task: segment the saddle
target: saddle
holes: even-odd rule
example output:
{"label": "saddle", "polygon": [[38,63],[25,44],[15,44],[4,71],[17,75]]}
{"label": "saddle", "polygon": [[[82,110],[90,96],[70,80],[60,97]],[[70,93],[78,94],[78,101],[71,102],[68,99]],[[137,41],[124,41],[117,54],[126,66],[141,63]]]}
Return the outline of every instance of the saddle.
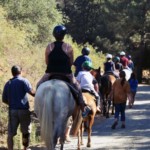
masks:
{"label": "saddle", "polygon": [[64,81],[68,83],[71,83],[70,79],[64,75],[63,75],[54,74],[50,76],[49,79],[49,80],[54,79],[56,79]]}
{"label": "saddle", "polygon": [[97,98],[93,91],[90,91],[86,89],[82,89],[82,93],[88,93],[95,97],[95,100],[94,98],[95,102]]}
{"label": "saddle", "polygon": [[107,72],[103,75],[111,75],[115,77],[115,78],[119,78],[118,77],[115,73],[111,72],[107,71],[109,72]]}
{"label": "saddle", "polygon": [[[49,80],[56,79],[61,80],[65,82],[69,88],[75,100],[78,99],[78,93],[79,93],[77,89],[72,85],[74,84],[71,84],[71,82],[69,78],[64,75],[63,75],[53,74],[55,75],[51,75],[49,78]],[[76,100],[76,102],[77,102],[77,101]]]}

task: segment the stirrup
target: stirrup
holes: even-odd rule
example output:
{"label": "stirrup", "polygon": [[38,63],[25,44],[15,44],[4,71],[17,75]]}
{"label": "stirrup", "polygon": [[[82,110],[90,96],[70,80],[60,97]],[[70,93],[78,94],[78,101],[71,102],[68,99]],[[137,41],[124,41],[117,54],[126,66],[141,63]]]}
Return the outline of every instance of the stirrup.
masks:
{"label": "stirrup", "polygon": [[85,106],[85,108],[83,109],[85,109],[83,113],[82,111],[82,117],[85,118],[88,116],[91,111],[91,108],[87,106]]}

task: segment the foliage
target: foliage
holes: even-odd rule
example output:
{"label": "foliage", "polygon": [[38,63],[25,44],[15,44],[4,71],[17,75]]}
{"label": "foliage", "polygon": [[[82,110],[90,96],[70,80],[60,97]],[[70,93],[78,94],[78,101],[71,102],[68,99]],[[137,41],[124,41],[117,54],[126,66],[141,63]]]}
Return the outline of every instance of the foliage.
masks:
{"label": "foliage", "polygon": [[150,4],[148,0],[124,0],[120,1],[116,0],[81,0],[83,1],[77,0],[64,0],[64,4],[58,1],[59,7],[64,13],[64,20],[70,32],[74,39],[79,43],[84,43],[88,42],[93,45],[98,47],[98,51],[102,51],[107,54],[107,52],[116,54],[118,51],[124,50],[129,53],[135,50],[136,48],[141,46],[143,39],[144,35],[150,32]]}
{"label": "foliage", "polygon": [[1,1],[1,5],[2,3],[5,7],[8,13],[8,17],[7,18],[12,21],[15,25],[16,26],[18,26],[24,30],[28,33],[28,39],[29,43],[31,41],[34,43],[45,42],[52,38],[52,34],[51,36],[52,30],[53,28],[56,24],[61,23],[61,14],[57,11],[56,7],[55,0],[40,0],[42,1],[36,0],[8,0],[10,1],[5,0]]}
{"label": "foliage", "polygon": [[[2,92],[5,82],[12,77],[10,70],[11,67],[16,64],[22,66],[23,70],[23,76],[29,79],[34,89],[36,88],[36,84],[41,77],[44,73],[46,67],[44,61],[44,57],[45,49],[47,45],[42,46],[37,44],[38,45],[30,45],[28,41],[26,40],[27,38],[32,36],[32,33],[28,32],[25,28],[25,24],[21,24],[23,25],[23,27],[17,26],[19,25],[14,26],[14,22],[9,20],[8,19],[8,15],[6,11],[0,6],[0,19],[1,17],[0,26],[0,56],[1,54],[0,63],[0,97],[2,94]],[[8,110],[7,106],[0,101],[0,136],[5,144],[6,140],[4,137],[6,137],[7,129],[8,114]],[[69,35],[65,37],[65,41],[71,44],[74,50],[74,56],[75,58],[82,53],[81,52],[82,45],[78,45],[77,43],[73,42],[72,43],[72,39]],[[97,54],[93,48],[89,45],[91,50],[92,51],[90,56],[93,60],[93,64],[98,67],[102,64],[102,62],[100,59],[102,55],[97,55]],[[31,140],[32,144],[40,141],[36,137],[36,128],[34,123],[33,126],[31,134]],[[20,149],[21,149],[21,135],[19,131],[16,137],[16,141],[15,148]],[[29,96],[29,97],[31,109],[32,111],[34,107],[34,102],[33,98]],[[52,41],[55,39],[51,38],[50,40]],[[100,60],[99,63],[95,60]],[[1,138],[0,138],[0,142],[1,142]]]}
{"label": "foliage", "polygon": [[74,59],[75,59],[79,56],[81,55],[81,51],[83,47],[84,46],[88,46],[90,48],[90,52],[89,56],[92,60],[93,66],[96,68],[100,67],[98,66],[102,67],[103,65],[103,63],[105,59],[104,54],[101,52],[96,53],[98,52],[96,52],[97,48],[98,47],[94,47],[89,44],[90,43],[80,44],[80,45],[74,42],[72,42],[72,40],[70,36],[67,36],[65,39],[65,41],[71,44],[73,48],[74,52]]}

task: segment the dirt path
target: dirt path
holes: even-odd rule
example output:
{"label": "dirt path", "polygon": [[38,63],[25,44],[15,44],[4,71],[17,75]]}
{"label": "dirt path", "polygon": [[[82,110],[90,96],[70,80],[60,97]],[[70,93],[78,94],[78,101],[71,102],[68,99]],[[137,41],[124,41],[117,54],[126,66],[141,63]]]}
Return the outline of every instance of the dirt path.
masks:
{"label": "dirt path", "polygon": [[[121,129],[119,124],[115,130],[110,129],[114,119],[112,115],[109,119],[104,119],[101,117],[96,117],[95,119],[95,123],[93,127],[92,136],[92,145],[91,149],[86,147],[87,139],[87,135],[85,132],[84,137],[84,145],[82,146],[82,150],[117,150],[115,149],[122,150],[150,150],[150,98],[150,86],[146,85],[140,85],[137,92],[135,104],[133,108],[131,109],[127,108],[126,113],[126,129]],[[77,138],[75,137],[76,138],[72,138],[70,143],[66,143],[64,146],[64,150],[76,150],[77,148]],[[32,145],[34,146],[30,146],[31,150],[45,150],[44,146],[38,145]],[[57,145],[56,150],[60,149],[60,145]]]}

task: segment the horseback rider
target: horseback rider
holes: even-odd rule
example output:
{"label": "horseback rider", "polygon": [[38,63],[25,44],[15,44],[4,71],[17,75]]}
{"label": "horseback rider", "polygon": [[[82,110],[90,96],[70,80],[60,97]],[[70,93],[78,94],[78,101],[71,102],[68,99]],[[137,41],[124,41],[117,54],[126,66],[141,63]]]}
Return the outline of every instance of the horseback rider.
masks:
{"label": "horseback rider", "polygon": [[119,78],[119,74],[123,69],[123,67],[121,63],[120,62],[120,57],[117,56],[115,57],[114,58],[115,67],[116,71],[115,69],[115,74],[117,77],[118,78]]}
{"label": "horseback rider", "polygon": [[100,97],[98,93],[100,91],[96,91],[94,88],[96,83],[97,84],[98,84],[96,80],[92,75],[90,72],[90,71],[92,68],[92,63],[88,61],[86,61],[82,64],[82,68],[83,70],[79,72],[77,78],[76,76],[77,81],[80,83],[81,88],[83,92],[88,92],[94,95],[96,99],[97,108],[97,112],[100,112]]}
{"label": "horseback rider", "polygon": [[129,69],[128,64],[128,59],[125,55],[127,54],[123,51],[121,52],[120,53],[120,62],[122,65],[124,70],[125,69]]}
{"label": "horseback rider", "polygon": [[90,53],[90,49],[86,46],[82,48],[82,55],[78,56],[74,62],[73,64],[75,67],[75,78],[77,76],[80,71],[82,71],[82,66],[83,62],[88,61],[92,62],[89,56],[88,56]]}
{"label": "horseback rider", "polygon": [[48,44],[48,45],[45,52],[45,61],[47,66],[46,71],[46,72],[37,85],[38,86],[45,81],[46,81],[53,76],[57,76],[56,75],[64,78],[65,76],[73,86],[78,92],[78,95],[77,104],[81,105],[80,106],[82,111],[83,117],[86,117],[88,114],[90,110],[85,104],[83,100],[82,93],[81,89],[72,72],[71,67],[73,64],[73,59],[74,61],[73,55],[73,51],[72,46],[67,43],[66,44],[63,40],[66,33],[66,27],[62,25],[59,25],[55,27],[53,31],[53,36],[55,37],[56,41]]}
{"label": "horseback rider", "polygon": [[121,62],[120,64],[120,59],[117,55],[114,59],[115,67],[116,70],[120,72],[120,70],[121,72],[123,68]]}
{"label": "horseback rider", "polygon": [[133,63],[131,55],[129,55],[127,56],[128,60],[128,66],[133,72],[134,68],[134,63]]}
{"label": "horseback rider", "polygon": [[106,62],[104,64],[104,75],[109,74],[115,76],[117,78],[118,78],[118,74],[114,71],[116,71],[114,62],[112,60],[112,55],[111,54],[107,54],[106,57]]}

